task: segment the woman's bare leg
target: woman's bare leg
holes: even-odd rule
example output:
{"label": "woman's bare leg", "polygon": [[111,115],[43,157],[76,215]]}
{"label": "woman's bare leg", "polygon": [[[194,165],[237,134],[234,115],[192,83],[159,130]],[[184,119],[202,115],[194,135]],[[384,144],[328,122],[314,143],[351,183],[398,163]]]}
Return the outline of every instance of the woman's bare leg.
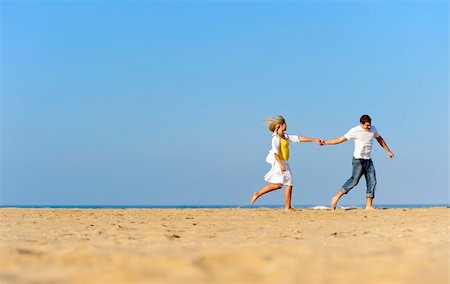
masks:
{"label": "woman's bare leg", "polygon": [[294,209],[291,206],[292,189],[294,187],[290,186],[286,186],[285,191],[285,209],[288,211]]}
{"label": "woman's bare leg", "polygon": [[276,190],[282,187],[281,184],[268,184],[259,191],[255,192],[251,200],[251,204],[253,205],[254,203],[260,196],[265,194],[274,190]]}

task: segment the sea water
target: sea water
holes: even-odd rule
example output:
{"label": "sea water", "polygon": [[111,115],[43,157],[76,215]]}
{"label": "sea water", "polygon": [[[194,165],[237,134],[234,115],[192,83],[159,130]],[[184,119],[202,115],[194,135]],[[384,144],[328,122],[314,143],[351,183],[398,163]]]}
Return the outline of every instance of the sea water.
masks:
{"label": "sea water", "polygon": [[[280,208],[284,208],[284,205],[0,205],[0,208],[41,208],[64,209],[223,209],[232,208],[253,209],[270,208],[275,209]],[[375,208],[381,209],[404,208],[420,208],[443,207],[449,207],[449,204],[381,204],[379,205],[374,205]],[[331,208],[328,206],[320,205],[293,205],[293,208],[303,209],[326,210]],[[350,205],[338,206],[339,209],[349,210],[356,209],[363,209],[365,205],[358,204],[354,205]]]}

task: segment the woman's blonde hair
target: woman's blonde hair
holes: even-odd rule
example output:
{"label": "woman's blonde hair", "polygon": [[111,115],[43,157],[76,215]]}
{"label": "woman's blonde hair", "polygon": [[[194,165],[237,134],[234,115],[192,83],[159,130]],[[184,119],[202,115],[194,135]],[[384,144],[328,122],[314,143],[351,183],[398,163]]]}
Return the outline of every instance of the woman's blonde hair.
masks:
{"label": "woman's blonde hair", "polygon": [[272,117],[264,119],[264,122],[267,124],[270,131],[273,132],[278,129],[281,125],[285,123],[285,120],[283,116],[281,115],[276,116],[278,117]]}

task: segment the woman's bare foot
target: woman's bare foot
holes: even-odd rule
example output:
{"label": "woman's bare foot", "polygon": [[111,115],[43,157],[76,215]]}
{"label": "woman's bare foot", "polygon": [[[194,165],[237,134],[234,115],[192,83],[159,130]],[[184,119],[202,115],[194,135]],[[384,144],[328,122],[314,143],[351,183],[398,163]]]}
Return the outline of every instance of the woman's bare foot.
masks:
{"label": "woman's bare foot", "polygon": [[287,212],[291,212],[295,211],[295,209],[291,207],[290,208],[286,208],[285,211]]}
{"label": "woman's bare foot", "polygon": [[254,194],[251,200],[251,205],[255,204],[253,203],[260,197],[256,194],[259,192],[254,192]]}
{"label": "woman's bare foot", "polygon": [[366,210],[375,210],[375,208],[371,206],[369,207],[365,207]]}

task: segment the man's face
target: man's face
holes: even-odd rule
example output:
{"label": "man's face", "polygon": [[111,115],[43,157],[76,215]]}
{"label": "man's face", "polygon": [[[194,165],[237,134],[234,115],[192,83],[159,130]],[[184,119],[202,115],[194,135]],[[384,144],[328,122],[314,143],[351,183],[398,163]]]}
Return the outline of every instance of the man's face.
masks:
{"label": "man's face", "polygon": [[369,131],[371,127],[371,123],[369,122],[364,122],[366,123],[361,123],[361,126],[364,130]]}

